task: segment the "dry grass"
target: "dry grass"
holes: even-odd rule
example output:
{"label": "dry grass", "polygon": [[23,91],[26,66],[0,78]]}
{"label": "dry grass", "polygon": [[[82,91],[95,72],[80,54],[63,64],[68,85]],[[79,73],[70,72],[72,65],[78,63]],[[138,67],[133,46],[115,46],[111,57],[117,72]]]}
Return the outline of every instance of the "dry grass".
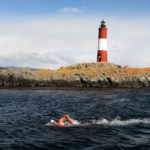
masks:
{"label": "dry grass", "polygon": [[34,71],[34,72],[43,77],[48,77],[52,75],[53,73],[53,71],[52,70],[48,70],[44,69],[46,70],[43,69],[42,70],[38,70]]}
{"label": "dry grass", "polygon": [[150,68],[143,68],[145,69],[137,68],[119,68],[119,69],[115,67],[116,68],[108,68],[104,67],[96,68],[91,68],[93,67],[86,69],[87,68],[79,69],[75,68],[61,67],[60,69],[56,70],[36,70],[35,72],[41,76],[43,77],[47,77],[47,78],[54,75],[61,75],[65,76],[71,74],[73,75],[74,74],[88,75],[93,76],[100,75],[98,74],[104,73],[110,76],[113,73],[119,73],[120,75],[133,74],[137,74],[145,72],[150,72]]}
{"label": "dry grass", "polygon": [[125,69],[125,73],[130,74],[136,74],[143,73],[150,72],[150,68],[143,68],[145,69],[137,68],[131,68],[129,69]]}

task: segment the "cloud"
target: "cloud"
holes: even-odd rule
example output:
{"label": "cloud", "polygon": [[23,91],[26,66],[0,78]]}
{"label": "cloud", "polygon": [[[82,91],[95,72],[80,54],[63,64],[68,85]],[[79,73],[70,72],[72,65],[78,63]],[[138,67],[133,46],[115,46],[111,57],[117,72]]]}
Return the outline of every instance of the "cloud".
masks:
{"label": "cloud", "polygon": [[79,13],[81,10],[82,9],[70,7],[65,7],[61,9],[60,8],[60,12],[67,13]]}
{"label": "cloud", "polygon": [[[17,21],[15,22],[0,22],[0,66],[15,66],[22,67],[45,68],[56,69],[60,67],[82,62],[96,62],[96,58],[98,43],[97,35],[98,35],[99,20],[95,18],[72,18],[61,19],[56,17],[55,19],[44,19],[30,20],[22,22]],[[108,57],[110,62],[122,65],[129,65],[135,67],[146,67],[150,66],[150,43],[149,45],[150,33],[149,29],[150,27],[150,19],[146,18],[144,19],[130,20],[126,20],[111,18],[112,19],[107,18],[106,22],[108,29]]]}
{"label": "cloud", "polygon": [[[147,30],[150,28],[150,19],[141,19],[135,20],[137,19],[133,20],[129,20],[127,21],[125,20],[123,21],[111,22],[108,32],[109,34],[108,48],[109,52],[109,60],[112,62],[117,63],[123,65],[129,65],[135,67],[146,67],[150,66],[150,61],[148,57],[150,56],[150,46],[148,40],[150,37],[150,31]],[[141,27],[141,23],[142,21],[142,25]]]}
{"label": "cloud", "polygon": [[75,63],[75,59],[70,56],[64,54],[62,55],[58,55],[51,53],[41,53],[37,52],[35,53],[31,53],[27,52],[29,53],[12,53],[6,56],[0,56],[0,62],[1,66],[5,67],[7,66],[24,67],[30,67],[38,69],[48,69],[46,68],[54,69],[58,68],[62,66],[67,66],[71,64]]}

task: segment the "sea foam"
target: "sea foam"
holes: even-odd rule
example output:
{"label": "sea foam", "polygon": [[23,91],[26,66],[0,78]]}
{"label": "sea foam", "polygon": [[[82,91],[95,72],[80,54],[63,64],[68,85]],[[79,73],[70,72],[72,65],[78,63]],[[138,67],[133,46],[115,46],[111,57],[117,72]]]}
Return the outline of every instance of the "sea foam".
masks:
{"label": "sea foam", "polygon": [[95,124],[102,124],[106,125],[104,124],[109,125],[111,125],[118,126],[116,125],[120,126],[124,126],[134,124],[150,124],[150,118],[139,119],[135,119],[121,120],[116,118],[112,120],[103,119],[99,120],[93,120],[92,123]]}
{"label": "sea foam", "polygon": [[[150,118],[139,119],[135,119],[121,120],[117,118],[116,118],[112,120],[108,120],[104,118],[105,119],[97,120],[92,120],[91,122],[85,123],[87,122],[83,123],[82,123],[76,120],[72,120],[74,121],[74,124],[73,125],[68,122],[66,122],[66,126],[81,126],[79,125],[83,126],[86,125],[84,126],[95,125],[93,124],[98,125],[103,125],[118,126],[125,126],[135,124],[150,124]],[[46,123],[45,125],[49,126],[53,126],[54,125],[50,122]]]}

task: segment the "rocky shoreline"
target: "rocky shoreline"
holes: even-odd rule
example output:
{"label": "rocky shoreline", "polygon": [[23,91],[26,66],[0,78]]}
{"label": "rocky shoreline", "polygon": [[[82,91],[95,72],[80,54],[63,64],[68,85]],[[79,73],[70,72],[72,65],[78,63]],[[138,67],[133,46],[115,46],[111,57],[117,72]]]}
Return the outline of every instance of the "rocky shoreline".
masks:
{"label": "rocky shoreline", "polygon": [[22,87],[86,87],[101,88],[105,87],[122,88],[142,88],[144,87],[149,88],[150,86],[150,68],[141,69],[139,68],[122,67],[120,65],[116,65],[111,63],[81,63],[83,64],[70,65],[72,66],[64,67],[59,68],[61,69],[55,70],[36,70],[32,71],[27,69],[4,69],[0,70],[0,86],[1,88]]}

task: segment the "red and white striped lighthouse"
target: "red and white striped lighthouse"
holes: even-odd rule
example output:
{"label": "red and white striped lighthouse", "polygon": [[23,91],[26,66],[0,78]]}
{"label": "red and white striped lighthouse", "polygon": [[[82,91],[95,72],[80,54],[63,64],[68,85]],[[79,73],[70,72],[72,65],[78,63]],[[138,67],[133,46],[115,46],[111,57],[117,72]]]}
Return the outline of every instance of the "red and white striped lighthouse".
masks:
{"label": "red and white striped lighthouse", "polygon": [[102,22],[101,20],[101,26],[99,28],[98,44],[97,61],[98,62],[106,62],[107,64],[107,30],[104,19]]}

